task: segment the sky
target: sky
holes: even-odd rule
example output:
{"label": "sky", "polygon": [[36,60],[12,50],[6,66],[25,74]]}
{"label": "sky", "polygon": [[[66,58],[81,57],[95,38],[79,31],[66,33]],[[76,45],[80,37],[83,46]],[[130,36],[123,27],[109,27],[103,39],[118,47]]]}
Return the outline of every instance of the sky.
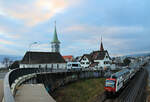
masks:
{"label": "sky", "polygon": [[[150,0],[0,0],[0,55],[14,55],[23,56],[26,51],[40,51],[49,52],[51,51],[51,47],[50,43],[52,40],[54,32],[54,23],[56,19],[57,25],[57,29],[58,37],[61,43],[60,51],[62,55],[69,55],[80,56],[86,53],[89,53],[95,50],[100,50],[101,35],[103,40],[104,49],[108,51],[111,56],[115,56],[132,54],[145,53],[150,52],[150,16],[149,10],[150,8]],[[32,43],[37,42],[37,45]]]}

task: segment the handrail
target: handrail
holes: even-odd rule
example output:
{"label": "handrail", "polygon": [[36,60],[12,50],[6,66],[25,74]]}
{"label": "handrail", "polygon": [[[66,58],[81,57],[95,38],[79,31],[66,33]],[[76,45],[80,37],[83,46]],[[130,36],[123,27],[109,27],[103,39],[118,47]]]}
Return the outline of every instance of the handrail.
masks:
{"label": "handrail", "polygon": [[9,80],[9,76],[13,70],[9,72],[8,72],[5,77],[4,80],[4,101],[7,102],[15,102],[13,95],[11,91]]}

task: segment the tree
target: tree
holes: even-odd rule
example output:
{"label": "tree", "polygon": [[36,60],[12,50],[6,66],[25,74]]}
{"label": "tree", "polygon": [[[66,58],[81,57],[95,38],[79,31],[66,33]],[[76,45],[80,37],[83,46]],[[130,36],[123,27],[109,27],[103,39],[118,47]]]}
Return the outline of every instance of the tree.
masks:
{"label": "tree", "polygon": [[11,60],[7,57],[5,57],[2,62],[2,64],[4,64],[7,69],[13,62],[12,60]]}
{"label": "tree", "polygon": [[15,61],[10,65],[10,69],[20,68],[19,67],[19,65],[20,61]]}
{"label": "tree", "polygon": [[125,58],[123,61],[125,66],[128,66],[131,62],[132,61],[128,58]]}

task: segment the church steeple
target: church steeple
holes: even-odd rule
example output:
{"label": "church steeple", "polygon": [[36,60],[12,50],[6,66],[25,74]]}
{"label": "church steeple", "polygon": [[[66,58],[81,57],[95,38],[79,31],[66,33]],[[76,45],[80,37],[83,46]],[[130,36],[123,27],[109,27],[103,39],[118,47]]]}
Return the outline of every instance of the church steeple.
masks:
{"label": "church steeple", "polygon": [[52,52],[59,52],[60,48],[60,41],[58,39],[56,27],[56,22],[55,20],[55,25],[54,32],[53,41],[52,39],[51,46]]}
{"label": "church steeple", "polygon": [[54,34],[52,42],[55,43],[60,43],[60,41],[58,39],[56,26],[56,20],[55,23]]}
{"label": "church steeple", "polygon": [[104,51],[102,40],[102,36],[101,38],[101,42],[100,51]]}

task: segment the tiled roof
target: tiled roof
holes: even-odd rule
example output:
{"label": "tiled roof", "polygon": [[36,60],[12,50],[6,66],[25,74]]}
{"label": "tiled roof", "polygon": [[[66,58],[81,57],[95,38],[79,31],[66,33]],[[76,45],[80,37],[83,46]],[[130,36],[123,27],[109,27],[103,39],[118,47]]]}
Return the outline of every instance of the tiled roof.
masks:
{"label": "tiled roof", "polygon": [[105,56],[107,52],[108,57],[111,59],[109,55],[107,50],[103,50],[105,51],[93,51],[91,54],[93,60],[102,60],[106,57]]}
{"label": "tiled roof", "polygon": [[85,55],[86,59],[87,57],[88,59],[91,63],[92,59],[92,58],[90,54],[85,54],[81,57],[80,62],[81,60]]}
{"label": "tiled roof", "polygon": [[73,56],[63,56],[64,59],[73,59]]}
{"label": "tiled roof", "polygon": [[69,61],[73,61],[74,60],[73,56],[69,55],[71,56],[63,56],[64,59]]}
{"label": "tiled roof", "polygon": [[29,60],[30,62],[30,64],[37,64],[52,63],[67,63],[65,61],[59,52],[26,52],[26,53],[21,62],[23,64],[29,64]]}

